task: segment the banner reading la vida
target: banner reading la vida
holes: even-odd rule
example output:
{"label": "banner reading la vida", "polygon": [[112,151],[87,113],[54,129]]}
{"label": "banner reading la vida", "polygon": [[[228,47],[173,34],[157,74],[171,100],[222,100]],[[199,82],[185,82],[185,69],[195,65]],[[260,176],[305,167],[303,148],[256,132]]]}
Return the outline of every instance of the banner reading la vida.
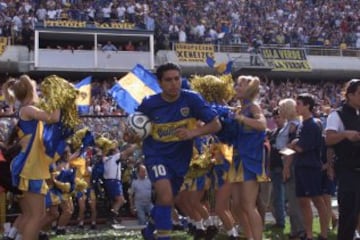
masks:
{"label": "banner reading la vida", "polygon": [[59,20],[45,20],[43,24],[44,27],[53,27],[74,28],[91,28],[96,27],[94,28],[109,29],[128,29],[130,30],[135,28],[135,24],[131,23],[125,23],[127,22],[121,23],[116,22],[106,23],[101,23],[95,22],[94,24],[90,24],[85,21],[79,21]]}
{"label": "banner reading la vida", "polygon": [[261,48],[261,54],[263,59],[267,62],[269,66],[273,68],[272,71],[301,72],[307,72],[312,71],[311,67],[307,59],[306,54],[304,49],[300,49],[278,48]]}
{"label": "banner reading la vida", "polygon": [[176,43],[175,46],[175,50],[178,61],[183,62],[206,62],[207,55],[208,56],[214,59],[214,53],[215,49],[214,45],[210,44],[194,44],[180,43]]}

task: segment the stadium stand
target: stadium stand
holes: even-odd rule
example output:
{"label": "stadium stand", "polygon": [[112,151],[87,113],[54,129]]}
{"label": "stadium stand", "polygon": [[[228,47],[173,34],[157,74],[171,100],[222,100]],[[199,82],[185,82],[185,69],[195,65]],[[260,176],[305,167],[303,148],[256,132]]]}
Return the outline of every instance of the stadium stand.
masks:
{"label": "stadium stand", "polygon": [[2,0],[0,4],[0,21],[1,31],[0,36],[11,36],[13,44],[23,44],[22,30],[28,23],[33,30],[35,25],[45,20],[69,20],[107,23],[114,22],[123,22],[134,23],[137,28],[155,31],[159,49],[169,48],[171,42],[207,43],[241,44],[242,43],[249,44],[255,39],[259,40],[264,44],[273,44],[283,46],[297,47],[307,45],[342,48],[360,48],[359,4],[353,0],[331,1],[318,1],[314,0],[300,1],[226,1],[222,0],[206,1],[183,1],[179,0],[163,1],[134,0],[130,1],[116,0],[112,1],[106,0],[87,1],[73,0],[56,1],[52,0],[44,1],[34,0],[16,1]]}

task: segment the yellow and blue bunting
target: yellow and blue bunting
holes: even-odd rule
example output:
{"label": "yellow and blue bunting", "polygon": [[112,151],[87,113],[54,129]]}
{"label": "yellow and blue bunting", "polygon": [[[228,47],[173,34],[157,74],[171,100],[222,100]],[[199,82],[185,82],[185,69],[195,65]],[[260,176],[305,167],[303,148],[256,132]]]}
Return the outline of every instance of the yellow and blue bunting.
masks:
{"label": "yellow and blue bunting", "polygon": [[75,85],[75,88],[79,90],[79,92],[80,92],[78,97],[76,100],[76,104],[78,109],[78,113],[81,115],[84,114],[88,114],[90,109],[91,97],[91,87],[92,77],[90,76],[88,76]]}
{"label": "yellow and blue bunting", "polygon": [[147,70],[141,65],[137,64],[129,73],[119,80],[117,82],[108,92],[114,100],[115,99],[118,105],[129,114],[133,113],[144,97],[156,94],[161,92],[161,89],[154,74]]}

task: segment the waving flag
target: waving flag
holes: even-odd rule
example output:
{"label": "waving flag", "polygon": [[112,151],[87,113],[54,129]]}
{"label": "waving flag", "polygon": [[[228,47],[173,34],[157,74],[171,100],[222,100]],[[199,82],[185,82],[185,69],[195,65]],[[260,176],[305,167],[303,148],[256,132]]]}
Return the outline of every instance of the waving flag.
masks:
{"label": "waving flag", "polygon": [[119,80],[117,82],[108,92],[121,108],[125,110],[129,114],[135,112],[136,107],[140,104],[144,97],[156,94],[161,92],[161,89],[158,83],[155,75],[147,70],[141,65],[137,64],[129,73]]}
{"label": "waving flag", "polygon": [[90,76],[87,77],[82,80],[82,81],[75,85],[75,86],[80,92],[80,96],[78,97],[76,101],[76,105],[78,106],[78,111],[80,115],[83,114],[87,114],[89,113],[91,98],[91,85],[92,77]]}
{"label": "waving flag", "polygon": [[230,74],[232,70],[233,61],[223,62],[219,64],[216,64],[215,60],[212,58],[208,56],[207,55],[206,61],[207,65],[211,68],[215,69],[219,74]]}

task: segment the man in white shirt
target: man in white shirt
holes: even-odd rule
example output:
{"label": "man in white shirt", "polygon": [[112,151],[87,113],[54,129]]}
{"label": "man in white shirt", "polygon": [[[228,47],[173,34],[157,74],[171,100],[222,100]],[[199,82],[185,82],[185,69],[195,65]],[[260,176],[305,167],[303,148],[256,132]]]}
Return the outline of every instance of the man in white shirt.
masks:
{"label": "man in white shirt", "polygon": [[118,149],[114,149],[108,156],[103,156],[104,170],[104,175],[103,173],[104,181],[104,187],[106,191],[108,197],[112,202],[111,214],[112,214],[114,224],[122,222],[119,220],[119,211],[120,207],[124,204],[125,200],[123,196],[123,192],[121,180],[121,164],[120,153]]}
{"label": "man in white shirt", "polygon": [[344,240],[353,239],[360,212],[360,185],[358,184],[360,181],[360,79],[354,79],[348,82],[345,92],[345,102],[337,111],[333,111],[328,117],[326,127],[326,136],[325,140],[327,145],[333,147],[337,158],[335,162],[336,176],[338,183],[338,195],[339,215],[338,240]]}
{"label": "man in white shirt", "polygon": [[104,169],[104,175],[103,173],[104,181],[104,186],[108,197],[112,202],[112,206],[111,210],[114,224],[122,222],[119,218],[119,210],[121,206],[125,203],[125,199],[124,199],[122,186],[121,179],[121,160],[129,157],[133,152],[136,146],[132,146],[120,152],[118,148],[109,151],[107,155],[103,157]]}

